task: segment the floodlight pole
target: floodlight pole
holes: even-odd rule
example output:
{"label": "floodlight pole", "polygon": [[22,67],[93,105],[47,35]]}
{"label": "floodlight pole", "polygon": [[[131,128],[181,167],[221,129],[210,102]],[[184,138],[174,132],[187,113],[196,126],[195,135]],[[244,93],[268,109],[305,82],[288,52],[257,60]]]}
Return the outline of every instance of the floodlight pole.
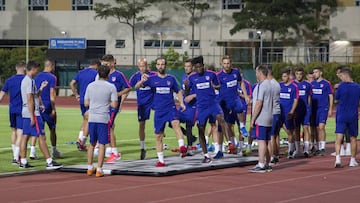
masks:
{"label": "floodlight pole", "polygon": [[27,6],[28,1],[23,1],[25,2],[26,16],[26,46],[25,44],[26,52],[26,64],[29,60],[29,11],[28,4]]}
{"label": "floodlight pole", "polygon": [[263,45],[263,41],[262,32],[261,31],[257,31],[257,35],[258,33],[260,37],[260,44],[259,55],[259,59],[258,62],[259,60],[259,65],[263,64],[262,63],[262,57]]}

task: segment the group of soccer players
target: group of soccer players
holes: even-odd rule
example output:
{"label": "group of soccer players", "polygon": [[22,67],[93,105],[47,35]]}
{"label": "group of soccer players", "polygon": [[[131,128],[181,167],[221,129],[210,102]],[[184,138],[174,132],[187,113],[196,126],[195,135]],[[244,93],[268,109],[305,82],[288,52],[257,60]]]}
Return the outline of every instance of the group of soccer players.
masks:
{"label": "group of soccer players", "polygon": [[[157,72],[150,71],[145,58],[139,58],[138,63],[139,71],[132,75],[128,83],[124,74],[115,69],[116,59],[111,55],[104,55],[101,60],[93,60],[88,68],[79,71],[69,85],[80,104],[83,120],[77,142],[78,150],[88,152],[88,175],[92,175],[95,170],[92,162],[94,153],[98,155],[98,165],[96,169],[96,176],[103,176],[102,168],[104,161],[104,157],[108,157],[105,163],[113,163],[122,157],[116,146],[115,127],[114,122],[131,88],[136,88],[140,146],[140,159],[146,159],[145,134],[145,123],[150,117],[150,111],[154,111],[154,128],[156,136],[156,149],[158,158],[157,167],[166,167],[163,151],[164,130],[167,123],[174,130],[179,146],[178,151],[181,157],[194,155],[193,142],[197,139],[192,134],[192,127],[197,125],[199,142],[204,157],[201,163],[210,163],[215,159],[221,159],[224,155],[224,142],[230,154],[245,154],[244,138],[248,137],[248,148],[250,148],[252,139],[257,139],[259,147],[259,163],[249,171],[253,172],[267,172],[272,170],[271,163],[276,164],[279,160],[280,142],[279,138],[280,130],[284,129],[288,136],[288,159],[299,157],[302,150],[305,157],[313,155],[324,155],[326,135],[325,126],[328,117],[332,115],[333,97],[334,92],[330,83],[322,77],[323,72],[321,67],[316,67],[307,75],[302,67],[293,69],[289,67],[282,70],[280,84],[273,78],[271,65],[259,65],[256,69],[257,84],[252,85],[243,78],[240,70],[233,68],[231,58],[225,55],[221,60],[222,68],[217,72],[205,69],[202,55],[184,62],[185,72],[179,87],[175,77],[166,73],[166,59],[160,58],[156,60]],[[51,74],[55,63],[51,60],[46,60],[44,72],[37,75],[39,64],[33,61],[26,64],[22,62],[16,65],[17,74],[7,80],[0,95],[0,102],[7,91],[10,95],[10,117],[14,162],[25,168],[31,167],[26,158],[26,146],[29,135],[39,137],[39,146],[47,161],[47,169],[62,167],[51,158],[60,157],[61,153],[56,148],[56,119],[55,96],[56,77]],[[356,166],[356,138],[358,134],[358,123],[359,85],[352,81],[350,68],[342,67],[338,69],[338,76],[341,80],[335,98],[338,102],[336,118],[336,167],[341,166],[340,152],[342,148],[341,142],[344,135],[350,135],[351,154],[350,166]],[[50,129],[52,149],[52,157],[48,152],[45,137],[43,121],[46,121]],[[214,150],[213,156],[208,152],[209,138],[205,134],[205,128],[209,121]],[[251,112],[250,131],[246,131],[246,118],[248,106],[252,103]],[[90,146],[87,151],[86,139],[90,134]],[[235,136],[235,122],[238,126],[239,138]],[[301,134],[305,145],[300,147]],[[184,141],[184,134],[187,138],[187,146]],[[181,127],[181,123],[185,123],[185,128]],[[31,144],[36,143],[35,138]],[[175,100],[179,101],[177,106]],[[350,146],[346,145],[348,151]]]}

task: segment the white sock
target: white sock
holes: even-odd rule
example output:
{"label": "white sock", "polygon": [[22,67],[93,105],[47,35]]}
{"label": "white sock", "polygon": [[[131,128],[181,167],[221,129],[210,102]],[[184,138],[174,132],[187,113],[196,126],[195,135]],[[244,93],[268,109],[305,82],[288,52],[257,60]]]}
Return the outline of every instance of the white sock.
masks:
{"label": "white sock", "polygon": [[314,143],[313,142],[309,142],[309,149],[312,149],[314,145]]}
{"label": "white sock", "polygon": [[140,141],[140,143],[141,149],[145,149],[145,141]]}
{"label": "white sock", "polygon": [[219,150],[219,144],[214,142],[213,145],[214,143],[214,151],[216,154]]}
{"label": "white sock", "polygon": [[15,144],[11,144],[11,149],[12,147],[13,154],[15,154],[15,147],[16,145]]}
{"label": "white sock", "polygon": [[97,168],[97,172],[103,173],[103,169],[102,168],[98,166]]}
{"label": "white sock", "polygon": [[295,141],[295,147],[297,152],[300,152],[300,141]]}
{"label": "white sock", "polygon": [[210,143],[209,142],[209,136],[205,136],[206,144]]}
{"label": "white sock", "polygon": [[179,147],[184,146],[184,139],[179,139],[178,141]]}
{"label": "white sock", "polygon": [[242,150],[244,143],[244,141],[239,141],[239,146],[237,147],[241,150]]}
{"label": "white sock", "polygon": [[14,155],[14,160],[18,160],[19,158],[20,151],[20,147],[19,146],[15,146]]}
{"label": "white sock", "polygon": [[321,150],[322,148],[321,141],[319,141],[318,144],[318,149]]}
{"label": "white sock", "polygon": [[230,137],[231,142],[235,145],[236,144],[235,137],[234,135],[234,137]]}
{"label": "white sock", "polygon": [[116,156],[118,153],[118,151],[116,147],[112,148],[111,147],[111,152],[115,154]]}
{"label": "white sock", "polygon": [[36,147],[35,146],[31,146],[30,149],[30,154],[32,155],[36,154]]}
{"label": "white sock", "polygon": [[56,150],[56,146],[52,146],[52,152],[55,152]]}
{"label": "white sock", "polygon": [[93,168],[93,165],[88,165],[87,169],[90,170],[94,169]]}
{"label": "white sock", "polygon": [[356,161],[355,157],[351,157],[350,160],[350,162],[356,162]]}
{"label": "white sock", "polygon": [[266,166],[264,165],[266,164],[258,162],[258,166],[262,168]]}
{"label": "white sock", "polygon": [[250,150],[252,150],[252,144],[248,143],[247,148]]}
{"label": "white sock", "polygon": [[26,163],[27,165],[27,159],[25,158],[21,158],[20,160],[21,164],[25,165]]}
{"label": "white sock", "polygon": [[289,143],[288,146],[288,152],[293,152],[294,148],[294,143]]}
{"label": "white sock", "polygon": [[106,152],[104,153],[110,155],[112,151],[112,148],[110,147],[106,147]]}
{"label": "white sock", "polygon": [[320,141],[321,149],[325,149],[326,142],[324,141]]}
{"label": "white sock", "polygon": [[336,163],[341,163],[341,159],[340,155],[336,155]]}
{"label": "white sock", "polygon": [[224,150],[225,152],[224,145],[223,144],[219,144],[219,151],[223,152]]}
{"label": "white sock", "polygon": [[210,158],[210,157],[208,153],[204,154],[205,157]]}
{"label": "white sock", "polygon": [[304,152],[308,152],[309,148],[309,141],[304,141]]}
{"label": "white sock", "polygon": [[49,158],[47,158],[46,161],[47,164],[51,164],[53,160],[51,157]]}
{"label": "white sock", "polygon": [[81,131],[83,130],[79,131],[79,135],[78,138],[83,139],[84,135],[83,137],[83,131]]}
{"label": "white sock", "polygon": [[157,154],[159,162],[164,163],[164,156],[163,152],[157,152]]}
{"label": "white sock", "polygon": [[240,122],[240,128],[246,127],[245,126],[244,122]]}
{"label": "white sock", "polygon": [[351,147],[350,143],[346,143],[346,149],[347,151],[351,151]]}

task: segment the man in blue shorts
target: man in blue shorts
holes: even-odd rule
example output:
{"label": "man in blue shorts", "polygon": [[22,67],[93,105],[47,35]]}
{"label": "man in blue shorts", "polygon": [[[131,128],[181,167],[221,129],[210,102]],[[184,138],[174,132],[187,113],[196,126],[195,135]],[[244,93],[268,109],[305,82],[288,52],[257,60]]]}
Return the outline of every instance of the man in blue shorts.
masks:
{"label": "man in blue shorts", "polygon": [[[150,118],[150,114],[152,105],[153,97],[153,92],[152,92],[150,87],[148,86],[146,87],[141,87],[137,89],[136,88],[137,100],[137,110],[138,114],[139,130],[139,135],[141,151],[140,152],[140,158],[141,160],[145,159],[146,155],[145,138],[145,122]],[[157,74],[157,73],[148,69],[148,64],[146,59],[141,57],[138,61],[138,65],[139,71],[138,71],[132,75],[129,81],[130,85],[135,88],[136,83],[140,81],[143,74],[148,74],[146,75],[153,76]]]}
{"label": "man in blue shorts", "polygon": [[268,73],[268,69],[265,65],[261,65],[256,68],[256,75],[258,82],[254,89],[253,93],[252,112],[252,116],[250,124],[252,127],[253,135],[257,138],[258,142],[258,152],[259,160],[256,166],[248,170],[250,172],[260,173],[269,172],[273,169],[269,166],[270,160],[270,156],[268,148],[268,144],[271,139],[271,132],[273,108],[273,101],[270,81],[267,78]]}
{"label": "man in blue shorts", "polygon": [[[238,94],[238,87],[241,88],[247,103],[250,101],[246,91],[246,88],[242,80],[239,70],[232,68],[231,60],[229,56],[224,56],[222,59],[222,71],[218,72],[217,75],[220,83],[219,98],[220,104],[223,110],[225,119],[228,125],[232,125],[231,116],[230,114],[233,113],[239,121],[240,125],[241,134],[247,138],[248,133],[244,121],[244,112],[247,105],[243,105]],[[229,129],[228,132],[230,133],[228,138],[228,145],[230,153],[236,153],[235,142],[235,135],[233,130]]]}
{"label": "man in blue shorts", "polygon": [[339,86],[335,95],[335,99],[338,103],[336,113],[336,129],[335,131],[336,135],[336,139],[335,148],[336,154],[335,167],[341,167],[340,146],[346,129],[350,137],[351,147],[351,156],[349,166],[352,167],[359,166],[356,160],[357,146],[358,127],[359,123],[358,115],[358,111],[360,96],[360,85],[356,83],[352,80],[352,71],[348,68],[345,67],[340,70],[340,78],[342,82]]}
{"label": "man in blue shorts", "polygon": [[[88,108],[84,106],[84,97],[87,86],[96,79],[97,73],[96,69],[97,69],[100,64],[99,60],[96,59],[91,61],[89,67],[79,71],[72,81],[70,82],[70,86],[72,91],[75,96],[75,97],[80,104],[80,107],[81,113],[83,117],[83,121],[80,127],[79,135],[77,141],[77,146],[79,151],[86,151],[86,145],[85,145],[88,134],[88,116],[87,112]],[[76,89],[75,84],[77,84],[77,88]]]}
{"label": "man in blue shorts", "polygon": [[39,140],[39,147],[44,156],[46,160],[46,169],[57,169],[63,166],[55,162],[50,155],[46,141],[45,133],[44,128],[44,123],[40,115],[40,106],[42,106],[40,95],[43,88],[47,86],[49,82],[45,81],[43,82],[38,90],[33,79],[37,75],[40,64],[34,61],[29,61],[26,68],[26,75],[22,81],[21,84],[22,109],[23,125],[23,135],[21,139],[20,150],[20,168],[29,168],[33,167],[27,162],[26,156],[27,144],[29,136],[37,136]]}
{"label": "man in blue shorts", "polygon": [[184,104],[182,92],[178,85],[176,80],[174,76],[166,74],[166,61],[163,57],[156,60],[156,67],[158,71],[157,75],[151,76],[143,73],[142,78],[135,86],[137,88],[149,86],[153,90],[154,94],[153,101],[153,108],[155,112],[154,117],[154,126],[156,137],[156,147],[158,159],[158,162],[156,163],[156,167],[162,167],[166,166],[165,164],[163,150],[163,143],[162,141],[164,133],[165,126],[167,122],[170,122],[178,140],[179,150],[181,157],[186,157],[187,149],[184,145],[184,141],[180,126],[177,109],[176,108],[173,93],[177,93],[177,97],[179,101],[181,107],[185,112],[186,108]]}
{"label": "man in blue shorts", "polygon": [[312,94],[313,92],[312,99],[312,113],[314,117],[315,124],[317,128],[317,132],[319,139],[318,147],[319,151],[316,153],[319,155],[324,156],[325,154],[326,134],[325,127],[328,116],[329,118],[332,114],[333,102],[333,91],[331,83],[322,77],[323,72],[321,66],[313,68],[314,81],[312,81]]}
{"label": "man in blue shorts", "polygon": [[284,123],[285,127],[285,130],[288,136],[288,158],[293,158],[297,155],[298,155],[300,149],[298,148],[294,149],[294,145],[295,141],[294,139],[295,121],[295,111],[298,103],[299,93],[297,85],[293,82],[290,76],[290,72],[291,73],[289,69],[285,68],[282,72],[282,81],[280,84],[280,101],[281,113],[280,115],[281,127]]}
{"label": "man in blue shorts", "polygon": [[26,63],[23,61],[21,61],[16,64],[16,74],[6,80],[4,85],[0,93],[0,103],[7,92],[10,98],[9,107],[9,118],[11,130],[11,145],[13,153],[13,159],[12,164],[19,164],[20,142],[22,134],[22,115],[21,113],[22,109],[21,86],[21,82],[25,76]]}
{"label": "man in blue shorts", "polygon": [[121,154],[118,151],[116,141],[116,137],[114,132],[115,126],[115,121],[117,114],[121,111],[123,104],[127,97],[131,89],[131,87],[123,73],[115,69],[116,61],[113,55],[107,54],[109,55],[104,55],[101,60],[101,64],[104,65],[109,66],[110,70],[109,79],[108,77],[108,82],[112,83],[116,88],[118,97],[118,106],[115,108],[110,108],[110,120],[111,124],[110,135],[110,145],[111,146],[106,149],[106,155],[110,155],[108,161],[107,159],[106,163],[113,163],[121,158]]}
{"label": "man in blue shorts", "polygon": [[304,151],[304,155],[307,159],[309,156],[309,149],[310,133],[309,124],[310,126],[311,104],[311,95],[312,93],[311,84],[305,80],[305,72],[303,68],[299,67],[295,69],[295,83],[297,84],[299,91],[299,97],[298,104],[296,109],[295,136],[295,144],[297,149],[299,148],[300,144],[300,137],[301,125],[303,129]]}
{"label": "man in blue shorts", "polygon": [[222,147],[223,139],[223,133],[217,133],[216,120],[225,134],[228,138],[229,130],[225,121],[223,112],[217,100],[217,96],[214,89],[220,89],[220,84],[216,74],[213,71],[205,70],[202,55],[193,59],[193,64],[195,68],[196,72],[189,77],[189,83],[185,90],[195,93],[187,96],[186,101],[189,101],[196,97],[197,115],[197,123],[199,135],[199,139],[200,143],[204,156],[203,163],[210,163],[211,161],[210,155],[208,153],[206,145],[205,132],[205,127],[208,120],[211,125],[216,130],[213,130],[213,136],[214,142],[218,143],[218,145],[215,145],[215,150],[216,154],[213,159],[218,159],[223,157]]}
{"label": "man in blue shorts", "polygon": [[89,125],[90,143],[88,153],[88,166],[87,175],[90,176],[94,173],[95,169],[93,165],[93,161],[94,149],[97,144],[99,148],[98,157],[98,163],[96,169],[96,177],[101,177],[105,175],[102,169],[104,161],[105,155],[105,145],[110,143],[109,135],[111,126],[109,124],[110,121],[109,108],[117,108],[118,99],[116,87],[114,85],[107,81],[110,70],[111,69],[107,66],[102,65],[98,67],[98,73],[99,79],[89,84],[86,90],[84,97],[84,105],[89,107]]}
{"label": "man in blue shorts", "polygon": [[55,68],[55,62],[48,58],[45,62],[44,71],[39,73],[35,78],[35,82],[38,89],[39,89],[43,81],[47,81],[48,85],[44,87],[41,93],[41,99],[45,108],[44,110],[40,112],[42,118],[47,124],[49,128],[50,132],[50,139],[52,147],[52,157],[57,158],[61,157],[61,152],[56,149],[57,140],[56,131],[56,120],[57,118],[55,105],[56,91],[57,80],[56,76],[52,73]]}

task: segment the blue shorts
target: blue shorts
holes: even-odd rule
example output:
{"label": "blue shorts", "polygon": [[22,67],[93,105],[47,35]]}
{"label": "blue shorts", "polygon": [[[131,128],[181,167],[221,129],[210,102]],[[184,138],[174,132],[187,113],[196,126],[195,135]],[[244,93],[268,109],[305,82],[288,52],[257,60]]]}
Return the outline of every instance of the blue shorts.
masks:
{"label": "blue shorts", "polygon": [[36,137],[41,136],[45,136],[44,125],[44,123],[41,117],[40,116],[36,116],[35,119],[35,123],[32,127],[30,118],[23,118],[23,135],[36,136]]}
{"label": "blue shorts", "polygon": [[49,128],[51,129],[55,129],[56,127],[56,114],[55,117],[52,117],[51,115],[52,111],[52,107],[50,106],[51,107],[46,107],[44,112],[41,111],[40,114],[44,122],[46,122]]}
{"label": "blue shorts", "polygon": [[152,105],[152,103],[148,103],[150,104],[146,104],[138,105],[137,107],[138,117],[138,121],[145,121],[149,119],[150,118],[150,114]]}
{"label": "blue shorts", "polygon": [[326,123],[328,116],[328,108],[320,108],[316,110],[315,119],[315,126],[319,126],[320,123],[326,124]]}
{"label": "blue shorts", "polygon": [[281,127],[284,123],[287,130],[291,130],[295,129],[295,119],[291,118],[293,119],[287,119],[287,116],[288,112],[281,112],[280,117],[280,121]]}
{"label": "blue shorts", "polygon": [[90,142],[92,144],[96,144],[96,142],[99,142],[101,144],[105,144],[103,145],[110,143],[110,127],[107,123],[103,123],[89,122],[88,124],[89,128]]}
{"label": "blue shorts", "polygon": [[85,107],[84,104],[80,104],[81,115],[84,116],[85,112],[88,111],[89,107]]}
{"label": "blue shorts", "polygon": [[246,110],[246,106],[241,102],[240,98],[237,98],[237,99],[229,101],[230,100],[226,100],[225,104],[227,109],[231,110],[233,112],[238,113],[236,114],[244,112]]}
{"label": "blue shorts", "polygon": [[279,135],[282,125],[282,123],[280,119],[280,114],[273,114],[273,117],[271,131],[271,135]]}
{"label": "blue shorts", "polygon": [[168,111],[155,111],[154,116],[154,124],[155,134],[163,133],[165,128],[166,123],[168,122],[170,123],[175,120],[179,120],[178,113],[176,107],[174,107]]}
{"label": "blue shorts", "polygon": [[197,114],[196,107],[194,106],[186,106],[186,109],[183,113],[181,107],[178,111],[179,119],[181,123],[185,123],[189,124],[194,125],[196,120],[196,112]]}
{"label": "blue shorts", "polygon": [[254,126],[252,134],[256,139],[261,140],[271,140],[271,131],[272,127],[268,127],[260,126],[256,124],[254,125],[256,126]]}
{"label": "blue shorts", "polygon": [[198,108],[197,121],[199,126],[205,126],[208,119],[209,119],[209,123],[215,123],[216,121],[216,116],[220,114],[224,114],[219,104],[216,103],[216,104],[209,106],[206,108]]}
{"label": "blue shorts", "polygon": [[20,113],[10,113],[9,116],[10,126],[11,128],[22,129],[23,127],[23,121],[22,114]]}
{"label": "blue shorts", "polygon": [[310,121],[311,111],[307,109],[298,109],[296,112],[295,122],[296,126],[301,126],[299,125],[308,126],[310,125]]}
{"label": "blue shorts", "polygon": [[358,135],[358,129],[359,121],[358,119],[354,119],[351,121],[345,122],[347,121],[343,121],[336,119],[336,126],[335,133],[337,134],[341,134],[345,135],[346,131],[349,136],[357,137]]}
{"label": "blue shorts", "polygon": [[109,113],[110,119],[108,123],[110,128],[112,128],[115,121],[117,115],[119,111],[119,109],[115,109],[111,108],[109,111]]}

